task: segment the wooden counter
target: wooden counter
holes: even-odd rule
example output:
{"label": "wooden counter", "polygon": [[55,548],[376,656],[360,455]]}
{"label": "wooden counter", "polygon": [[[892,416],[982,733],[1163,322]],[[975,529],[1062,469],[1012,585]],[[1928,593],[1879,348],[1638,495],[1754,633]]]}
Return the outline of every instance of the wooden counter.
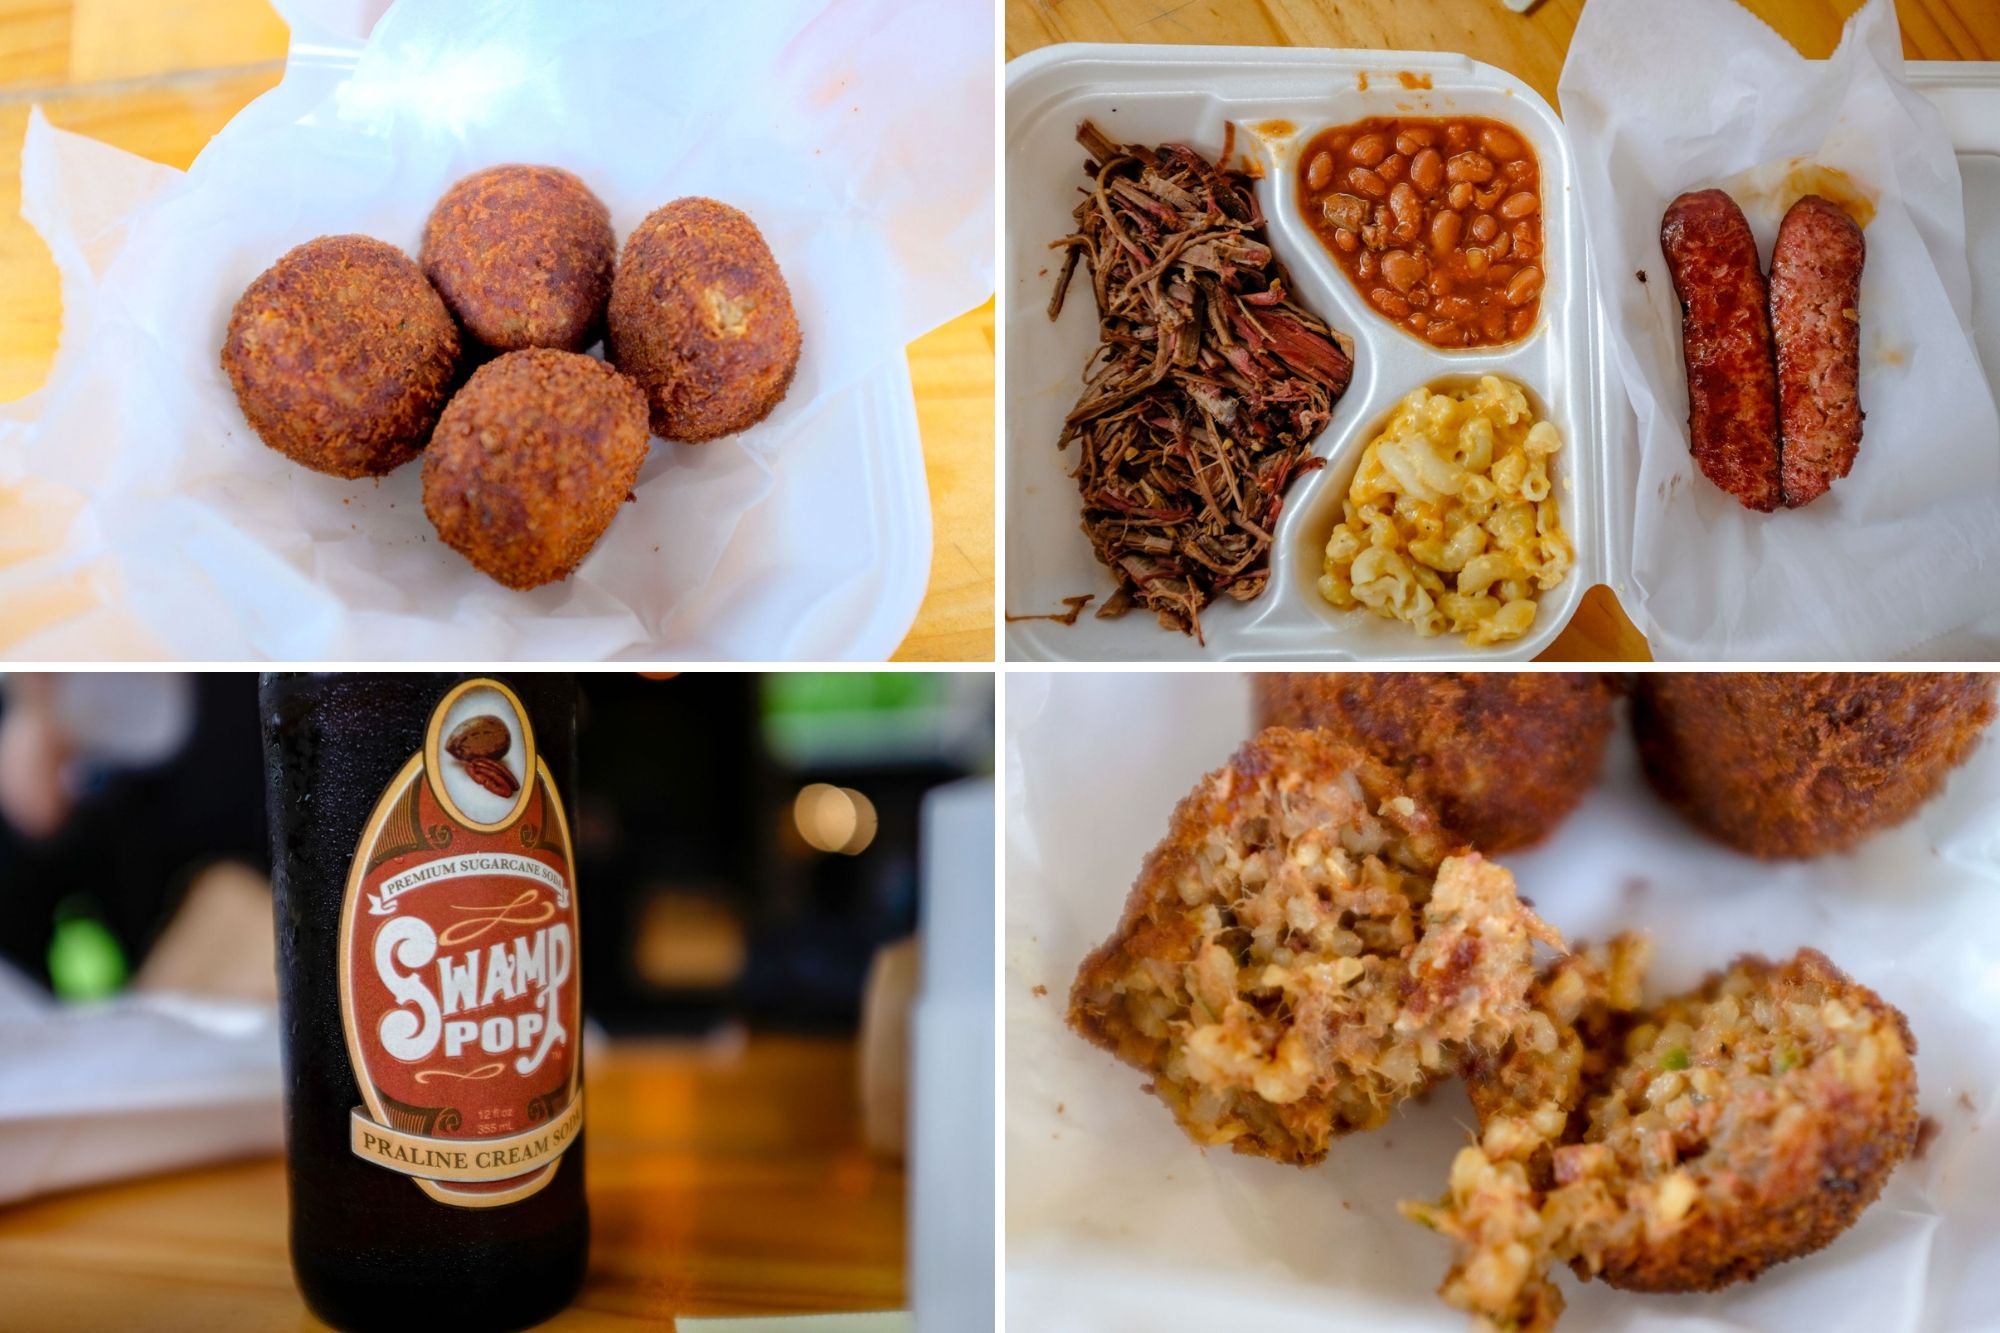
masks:
{"label": "wooden counter", "polygon": [[[204,0],[200,3],[162,3],[158,0],[0,0],[0,403],[40,388],[55,353],[62,316],[57,270],[40,238],[19,215],[21,143],[31,105],[39,103],[52,124],[183,169],[238,110],[280,81],[289,34],[266,0]],[[896,659],[991,661],[994,647],[994,308],[991,301],[911,344],[908,352],[932,505],[934,549],[926,597]],[[8,493],[0,487],[0,516],[7,513]]]}
{"label": "wooden counter", "polygon": [[[862,1150],[851,1042],[763,1037],[729,1053],[667,1043],[617,1042],[593,1058],[588,1074],[586,1147],[593,1232],[590,1275],[578,1304],[546,1326],[551,1330],[658,1330],[677,1316],[894,1309],[904,1305],[904,1171]],[[205,1333],[319,1329],[292,1285],[287,1253],[284,1167],[267,1158],[87,1190],[0,1210],[0,1328],[51,1333],[121,1329]]]}
{"label": "wooden counter", "polygon": [[[1380,48],[1461,52],[1505,69],[1557,104],[1557,80],[1584,0],[1546,0],[1524,17],[1491,0],[1203,0],[1004,0],[1006,55],[1009,59],[1047,44],[1071,41]],[[1936,60],[2000,60],[2000,4],[1992,0],[1896,0],[1906,58]],[[1610,588],[1600,585],[1589,589],[1572,620],[1541,661],[1623,661],[1649,659],[1645,640],[1625,614]],[[1862,0],[1743,0],[1748,8],[1811,58],[1825,58],[1837,45],[1842,25]]]}

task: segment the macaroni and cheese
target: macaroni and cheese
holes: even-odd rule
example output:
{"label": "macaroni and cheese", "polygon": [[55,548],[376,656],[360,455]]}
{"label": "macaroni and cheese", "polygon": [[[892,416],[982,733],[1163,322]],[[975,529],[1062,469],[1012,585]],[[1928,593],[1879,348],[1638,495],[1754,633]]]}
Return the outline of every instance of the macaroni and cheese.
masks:
{"label": "macaroni and cheese", "polygon": [[1520,385],[1488,375],[1467,391],[1442,393],[1419,387],[1402,400],[1384,431],[1368,444],[1344,503],[1344,516],[1327,542],[1319,591],[1328,602],[1343,608],[1366,607],[1382,617],[1407,621],[1428,637],[1451,629],[1475,647],[1519,638],[1534,624],[1537,594],[1559,586],[1574,564],[1574,553],[1553,488],[1549,460],[1562,446],[1554,426],[1535,419]]}

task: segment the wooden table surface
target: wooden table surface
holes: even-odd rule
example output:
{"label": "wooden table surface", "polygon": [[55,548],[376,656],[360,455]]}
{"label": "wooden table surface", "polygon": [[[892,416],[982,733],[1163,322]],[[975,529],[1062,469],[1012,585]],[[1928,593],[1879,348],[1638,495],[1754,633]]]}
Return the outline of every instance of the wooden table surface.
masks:
{"label": "wooden table surface", "polygon": [[[558,1331],[663,1329],[678,1315],[735,1315],[899,1309],[904,1305],[904,1170],[865,1153],[855,1103],[855,1047],[846,1041],[763,1038],[729,1055],[662,1043],[616,1041],[589,1066],[586,1151],[593,1236],[589,1277],[579,1301],[545,1328]],[[148,1333],[319,1329],[292,1286],[287,1249],[284,1169],[279,1159],[261,1159],[80,1191],[0,1210],[0,1329],[58,1333],[68,1330],[145,1329]]]}
{"label": "wooden table surface", "polygon": [[[279,82],[288,32],[265,0],[0,0],[0,403],[19,398],[42,385],[56,349],[61,313],[57,271],[40,239],[19,215],[20,148],[30,106],[39,102],[52,124],[183,169],[240,108]],[[911,344],[908,353],[932,501],[934,548],[927,592],[915,622],[895,656],[900,660],[991,661],[994,648],[994,308],[991,301]],[[5,488],[0,488],[0,515],[9,509]]]}
{"label": "wooden table surface", "polygon": [[[1074,41],[1338,47],[1462,52],[1511,72],[1558,105],[1556,82],[1584,0],[1545,0],[1526,16],[1514,14],[1496,0],[1156,0],[1005,0],[1005,54],[1010,58],[1052,43]],[[2000,60],[2000,0],[1896,0],[1906,58],[1941,60]],[[1541,659],[1551,661],[1646,660],[1648,647],[1608,587],[1590,588],[1570,624]],[[1825,58],[1837,45],[1842,25],[1862,0],[1744,0],[1745,5],[1810,58]]]}

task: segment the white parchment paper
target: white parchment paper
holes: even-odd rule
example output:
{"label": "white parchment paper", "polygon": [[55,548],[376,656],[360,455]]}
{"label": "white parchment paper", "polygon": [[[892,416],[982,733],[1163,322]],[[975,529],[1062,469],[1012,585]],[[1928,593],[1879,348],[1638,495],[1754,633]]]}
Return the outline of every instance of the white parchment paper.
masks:
{"label": "white parchment paper", "polygon": [[[2000,564],[2000,429],[1969,334],[1969,283],[1958,163],[1935,109],[1903,83],[1900,37],[1891,0],[1871,0],[1851,19],[1831,60],[1811,62],[1733,0],[1595,0],[1582,11],[1559,85],[1614,356],[1640,424],[1630,607],[1658,657],[1703,660],[1865,660],[1950,651],[1936,641],[1996,606],[1991,574]],[[1768,515],[1749,512],[1699,474],[1689,454],[1679,312],[1657,236],[1665,206],[1682,191],[1721,185],[1740,202],[1767,263],[1786,199],[1775,186],[1794,159],[1843,171],[1874,199],[1861,292],[1863,441],[1852,473],[1807,508]]]}
{"label": "white parchment paper", "polygon": [[[1251,724],[1244,681],[1222,674],[1013,674],[1007,679],[1005,1005],[1008,1325],[1015,1330],[1463,1330],[1466,1321],[1432,1294],[1449,1261],[1448,1243],[1396,1215],[1398,1199],[1441,1195],[1450,1160],[1475,1121],[1459,1084],[1447,1083],[1378,1131],[1338,1140],[1325,1164],[1305,1170],[1192,1145],[1132,1070],[1068,1032],[1062,1021],[1069,984],[1084,954],[1111,931],[1143,856],[1164,832],[1173,804],[1238,745]],[[1561,1275],[1572,1333],[1808,1333],[1942,1333],[1995,1327],[1992,1276],[2000,1261],[2000,818],[2000,747],[1988,741],[1916,821],[1874,838],[1850,856],[1767,866],[1711,844],[1651,796],[1621,725],[1599,786],[1547,845],[1503,858],[1537,908],[1572,941],[1643,927],[1657,944],[1648,998],[1681,988],[1745,950],[1780,956],[1810,944],[1906,1011],[1919,1044],[1920,1107],[1940,1128],[1922,1158],[1902,1165],[1877,1203],[1832,1247],[1718,1294],[1642,1297]]]}
{"label": "white parchment paper", "polygon": [[282,1145],[280,1038],[276,1005],[161,994],[136,994],[89,1006],[61,1007],[5,964],[0,964],[0,1205],[45,1193],[240,1156],[277,1152]]}
{"label": "white parchment paper", "polygon": [[[928,522],[919,484],[913,515],[872,513],[842,477],[921,467],[918,438],[863,399],[912,338],[980,301],[992,288],[992,31],[990,7],[972,1],[774,0],[752,4],[626,4],[597,0],[403,0],[380,17],[369,0],[280,0],[295,34],[284,83],[233,119],[184,175],[31,120],[23,155],[23,212],[45,236],[63,273],[63,346],[46,389],[0,415],[0,484],[28,498],[49,543],[0,566],[0,605],[68,607],[92,622],[36,641],[42,655],[580,660],[622,656],[833,657],[861,650],[840,633],[798,634],[809,609],[888,574],[856,566],[855,551],[881,560],[871,524]],[[363,231],[415,252],[431,205],[453,180],[484,165],[544,161],[574,170],[609,204],[620,239],[650,210],[680,195],[709,194],[743,208],[762,229],[791,288],[805,337],[790,395],[764,424],[701,446],[655,444],[635,494],[581,570],[566,582],[521,594],[495,585],[438,542],[422,512],[419,466],[358,483],[312,474],[264,447],[247,427],[217,361],[229,312],[244,286],[288,248],[320,234]],[[787,469],[813,468],[824,504],[759,506]]]}

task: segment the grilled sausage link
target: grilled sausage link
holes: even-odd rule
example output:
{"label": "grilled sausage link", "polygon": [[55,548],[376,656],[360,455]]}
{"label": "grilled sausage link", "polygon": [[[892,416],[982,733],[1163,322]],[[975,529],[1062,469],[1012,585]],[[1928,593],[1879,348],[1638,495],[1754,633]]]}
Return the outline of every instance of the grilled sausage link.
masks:
{"label": "grilled sausage link", "polygon": [[1824,493],[1833,481],[1848,475],[1857,454],[1863,419],[1858,392],[1859,356],[1858,290],[1866,250],[1861,230],[1847,213],[1822,197],[1806,195],[1792,205],[1780,226],[1772,257],[1769,290],[1771,322],[1776,343],[1783,502],[1789,507],[1803,506]]}
{"label": "grilled sausage link", "polygon": [[1748,508],[1769,513],[1782,501],[1775,372],[1766,288],[1753,235],[1739,207],[1724,191],[1711,189],[1681,194],[1667,209],[1661,227],[1661,245],[1683,313],[1682,336],[1690,405],[1690,446],[1695,462],[1704,475]]}

